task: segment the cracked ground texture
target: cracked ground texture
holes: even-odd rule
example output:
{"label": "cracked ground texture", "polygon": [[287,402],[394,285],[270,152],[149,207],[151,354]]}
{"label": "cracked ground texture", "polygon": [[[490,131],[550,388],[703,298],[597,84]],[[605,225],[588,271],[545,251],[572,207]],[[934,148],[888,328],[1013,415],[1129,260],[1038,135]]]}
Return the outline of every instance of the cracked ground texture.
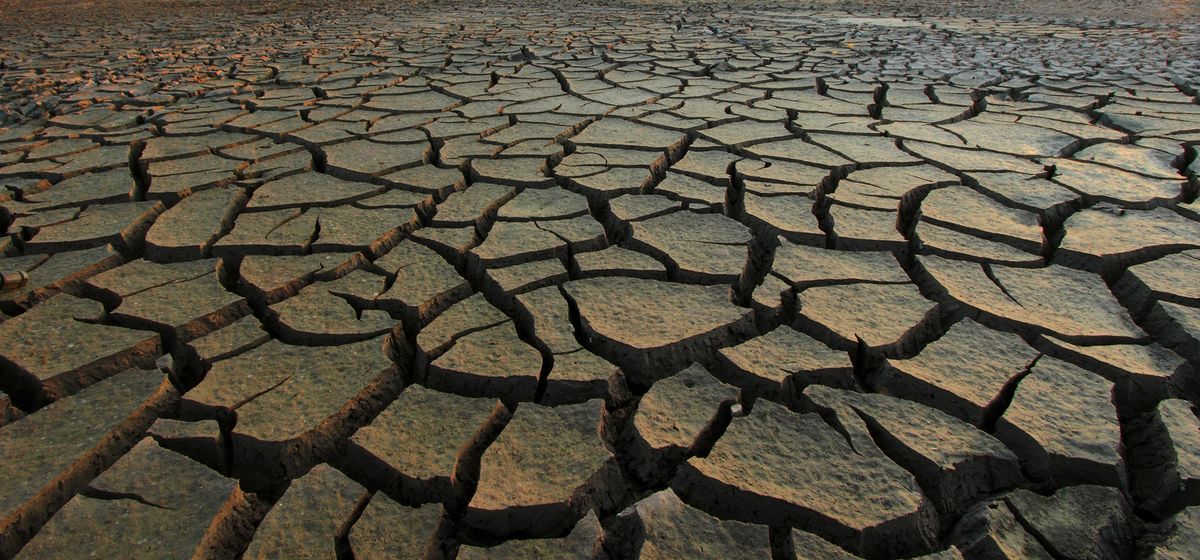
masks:
{"label": "cracked ground texture", "polygon": [[0,558],[694,558],[1179,559],[1200,557],[1200,243],[1200,64],[1194,2],[999,3],[989,8],[942,2],[737,6],[704,3],[426,4],[367,2],[5,2],[0,28],[0,270],[28,280],[0,294]]}

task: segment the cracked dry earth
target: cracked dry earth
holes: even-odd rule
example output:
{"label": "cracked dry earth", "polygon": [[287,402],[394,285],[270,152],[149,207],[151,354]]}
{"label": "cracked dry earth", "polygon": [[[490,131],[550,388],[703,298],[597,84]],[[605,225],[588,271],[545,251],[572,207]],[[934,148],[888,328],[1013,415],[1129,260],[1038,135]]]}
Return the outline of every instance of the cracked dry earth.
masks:
{"label": "cracked dry earth", "polygon": [[[182,4],[171,13],[133,1],[108,6],[51,3],[12,7],[0,51],[0,270],[27,272],[27,284],[0,292],[0,558],[693,558],[1180,559],[1200,557],[1200,292],[1199,31],[1194,24],[988,16],[835,11],[831,6],[486,5]],[[116,26],[112,6],[131,16]]]}

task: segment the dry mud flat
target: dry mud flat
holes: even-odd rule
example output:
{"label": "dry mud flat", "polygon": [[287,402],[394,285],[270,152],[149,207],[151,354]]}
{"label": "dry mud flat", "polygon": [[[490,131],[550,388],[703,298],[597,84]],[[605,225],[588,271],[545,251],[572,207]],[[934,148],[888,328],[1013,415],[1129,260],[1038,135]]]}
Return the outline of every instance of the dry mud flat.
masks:
{"label": "dry mud flat", "polygon": [[634,5],[547,9],[308,5],[256,11],[188,3],[167,16],[131,11],[130,27],[114,28],[96,6],[22,8],[29,22],[5,21],[0,65],[0,271],[26,271],[29,281],[0,295],[0,558],[378,558],[1179,559],[1200,557],[1200,370],[1200,112],[1195,27],[1100,20],[972,19],[954,15],[856,14],[790,7],[673,9]]}

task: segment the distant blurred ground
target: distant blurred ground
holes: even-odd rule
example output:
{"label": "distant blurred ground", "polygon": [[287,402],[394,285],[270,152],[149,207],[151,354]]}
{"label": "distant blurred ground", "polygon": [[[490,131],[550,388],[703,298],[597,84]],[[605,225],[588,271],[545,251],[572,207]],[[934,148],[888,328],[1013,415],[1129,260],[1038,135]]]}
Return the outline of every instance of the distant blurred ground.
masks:
{"label": "distant blurred ground", "polygon": [[[759,4],[776,6],[787,5],[803,8],[835,9],[856,13],[888,13],[903,12],[926,15],[952,15],[987,18],[1081,18],[1184,25],[1195,24],[1200,16],[1200,0],[933,0],[876,1],[844,0],[761,2],[722,2],[711,0],[622,0],[618,1],[588,1],[586,5],[618,5],[622,3],[645,5],[685,6],[691,4],[731,4],[746,8]],[[217,24],[222,17],[243,15],[282,14],[298,17],[310,16],[327,9],[358,9],[379,10],[398,3],[385,1],[311,0],[265,0],[250,2],[234,0],[0,0],[0,23],[24,25],[79,23],[118,24],[122,21],[190,16],[208,12]],[[401,2],[406,5],[427,3],[432,8],[441,4],[434,2]],[[548,2],[530,2],[543,8]],[[489,3],[485,0],[476,4],[483,7]],[[577,2],[564,2],[564,7]]]}

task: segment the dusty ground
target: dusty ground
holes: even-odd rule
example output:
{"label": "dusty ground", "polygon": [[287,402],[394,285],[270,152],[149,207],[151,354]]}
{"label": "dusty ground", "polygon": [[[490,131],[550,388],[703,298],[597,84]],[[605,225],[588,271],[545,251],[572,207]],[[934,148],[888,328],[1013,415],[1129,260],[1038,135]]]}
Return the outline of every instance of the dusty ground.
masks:
{"label": "dusty ground", "polygon": [[1200,558],[1200,307],[1200,124],[1197,8],[1194,2],[937,2],[738,5],[716,3],[420,4],[325,2],[2,2],[0,13],[0,272],[26,272],[28,282],[0,293],[0,558],[769,558]]}

